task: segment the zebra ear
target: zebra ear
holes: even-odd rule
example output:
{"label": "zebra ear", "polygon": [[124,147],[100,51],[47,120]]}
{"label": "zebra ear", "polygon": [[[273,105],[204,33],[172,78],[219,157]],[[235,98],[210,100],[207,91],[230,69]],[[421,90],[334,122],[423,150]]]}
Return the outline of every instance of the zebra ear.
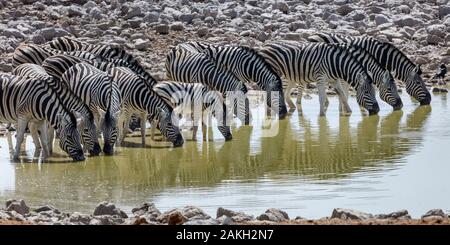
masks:
{"label": "zebra ear", "polygon": [[158,107],[159,108],[156,108],[158,112],[158,114],[159,114],[161,118],[163,118],[167,116],[167,113],[162,108]]}

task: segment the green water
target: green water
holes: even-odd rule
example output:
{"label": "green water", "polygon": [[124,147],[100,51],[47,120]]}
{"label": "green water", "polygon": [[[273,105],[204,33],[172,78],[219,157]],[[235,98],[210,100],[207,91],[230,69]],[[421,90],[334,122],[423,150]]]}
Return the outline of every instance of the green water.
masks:
{"label": "green water", "polygon": [[[330,97],[330,106],[326,117],[319,117],[318,97],[313,96],[311,100],[304,100],[304,113],[302,117],[296,112],[287,119],[279,122],[277,134],[273,137],[265,137],[262,127],[264,108],[260,100],[252,99],[254,126],[235,126],[232,131],[234,139],[225,143],[219,132],[214,129],[214,141],[202,142],[200,130],[195,141],[187,141],[182,148],[173,148],[166,142],[152,142],[148,136],[146,148],[141,147],[139,137],[127,137],[127,147],[118,148],[115,156],[89,158],[83,163],[71,163],[59,150],[60,157],[51,158],[48,163],[39,163],[39,159],[33,159],[34,149],[29,136],[20,164],[10,161],[7,137],[0,137],[0,202],[10,198],[23,198],[30,205],[51,204],[65,211],[79,211],[91,213],[98,202],[105,200],[115,203],[127,212],[144,202],[154,202],[162,211],[187,205],[199,206],[214,217],[218,206],[257,215],[272,207],[284,209],[293,217],[298,215],[310,218],[316,218],[330,215],[333,208],[342,207],[377,213],[408,209],[413,216],[418,216],[433,208],[449,209],[450,205],[450,183],[448,176],[450,169],[450,117],[449,104],[446,95],[433,95],[432,105],[421,107],[403,94],[404,110],[394,112],[383,102],[379,116],[361,116],[354,98],[349,101],[354,113],[349,117],[339,117],[337,97]],[[190,132],[184,132],[185,138],[190,138]]]}

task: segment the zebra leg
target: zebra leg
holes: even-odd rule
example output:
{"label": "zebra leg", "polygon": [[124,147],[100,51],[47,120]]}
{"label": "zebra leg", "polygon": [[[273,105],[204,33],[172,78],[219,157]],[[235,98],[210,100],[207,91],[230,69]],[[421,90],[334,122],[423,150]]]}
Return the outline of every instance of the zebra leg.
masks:
{"label": "zebra leg", "polygon": [[322,79],[320,79],[317,86],[318,90],[320,107],[320,116],[325,116],[326,110],[326,101],[328,100],[326,94],[326,84],[324,80]]}
{"label": "zebra leg", "polygon": [[38,128],[37,130],[38,125],[37,124],[39,123],[34,122],[30,122],[28,126],[36,150],[40,150],[42,146],[43,143],[40,142],[39,137]]}
{"label": "zebra leg", "polygon": [[16,144],[15,151],[13,157],[14,160],[18,160],[19,159],[20,149],[22,144],[24,140],[24,135],[28,124],[28,120],[23,118],[22,118],[18,120],[17,131],[16,140]]}
{"label": "zebra leg", "polygon": [[45,121],[40,124],[40,132],[41,130],[40,138],[42,145],[43,150],[42,157],[45,159],[49,157],[50,156],[50,152],[48,148],[48,126],[46,121]]}
{"label": "zebra leg", "polygon": [[296,107],[291,98],[291,94],[290,92],[293,87],[292,82],[288,82],[288,86],[284,92],[285,96],[285,99],[289,107],[289,112],[292,113],[295,109]]}
{"label": "zebra leg", "polygon": [[348,104],[348,98],[347,98],[339,80],[338,79],[335,83],[335,90],[337,94],[339,97],[339,108],[341,116],[347,116],[351,115],[351,111],[352,112],[350,107]]}
{"label": "zebra leg", "polygon": [[142,113],[141,116],[140,124],[141,138],[142,145],[145,147],[146,139],[146,122],[145,117],[146,119],[146,114],[144,113]]}

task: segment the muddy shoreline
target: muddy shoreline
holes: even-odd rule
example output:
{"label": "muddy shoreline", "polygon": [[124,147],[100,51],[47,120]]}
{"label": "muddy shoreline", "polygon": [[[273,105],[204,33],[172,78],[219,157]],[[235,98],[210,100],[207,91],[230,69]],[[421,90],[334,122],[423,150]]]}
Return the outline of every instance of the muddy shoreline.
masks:
{"label": "muddy shoreline", "polygon": [[288,213],[276,208],[268,208],[265,213],[255,216],[219,207],[216,214],[208,214],[198,207],[188,206],[177,208],[162,212],[152,203],[145,203],[131,210],[131,215],[128,215],[122,210],[111,203],[105,202],[99,203],[90,215],[77,212],[69,213],[62,212],[50,205],[35,207],[29,207],[24,200],[11,199],[6,201],[4,208],[0,208],[0,225],[450,225],[449,214],[440,209],[433,209],[419,217],[411,217],[406,209],[384,214],[372,214],[344,208],[335,208],[328,217],[317,219],[310,219],[302,217],[290,217]]}

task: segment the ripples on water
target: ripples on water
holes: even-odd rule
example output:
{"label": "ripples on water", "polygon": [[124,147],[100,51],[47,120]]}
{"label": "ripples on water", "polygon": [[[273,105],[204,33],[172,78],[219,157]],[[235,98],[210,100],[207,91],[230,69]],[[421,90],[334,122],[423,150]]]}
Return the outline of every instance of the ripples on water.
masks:
{"label": "ripples on water", "polygon": [[[336,207],[353,208],[374,213],[408,209],[415,217],[432,208],[445,208],[450,206],[450,183],[446,180],[450,169],[448,162],[450,138],[448,103],[445,95],[435,95],[431,106],[419,107],[407,97],[403,96],[405,107],[402,111],[392,112],[388,105],[382,104],[380,116],[361,116],[355,100],[350,100],[354,113],[349,117],[339,117],[336,97],[330,97],[330,107],[326,117],[318,117],[319,110],[316,95],[310,100],[304,100],[304,116],[299,116],[296,112],[286,120],[271,122],[279,125],[278,135],[271,137],[263,137],[262,120],[258,120],[264,111],[261,100],[253,99],[254,126],[234,127],[232,141],[226,143],[214,127],[214,141],[202,143],[200,131],[197,141],[187,141],[182,148],[171,148],[168,143],[147,141],[147,148],[140,147],[140,137],[128,137],[128,147],[119,148],[116,156],[88,158],[84,163],[70,163],[65,157],[53,158],[47,163],[38,164],[33,158],[34,149],[29,136],[22,163],[11,163],[8,156],[7,137],[0,137],[0,197],[5,200],[12,197],[23,198],[32,205],[51,203],[63,210],[91,212],[97,203],[104,200],[114,202],[127,211],[143,202],[154,202],[161,210],[188,205],[197,205],[213,216],[220,206],[256,215],[271,207],[285,209],[293,218],[297,215],[314,218],[330,215],[332,209]],[[189,139],[189,132],[184,135]]]}

